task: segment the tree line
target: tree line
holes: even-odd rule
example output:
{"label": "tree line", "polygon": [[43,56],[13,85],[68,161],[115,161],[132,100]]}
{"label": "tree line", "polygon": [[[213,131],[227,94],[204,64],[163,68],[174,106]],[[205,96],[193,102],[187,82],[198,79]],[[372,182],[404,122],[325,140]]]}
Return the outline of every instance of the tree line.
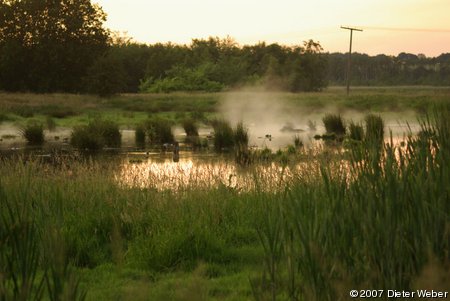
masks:
{"label": "tree line", "polygon": [[[345,84],[347,55],[338,53],[324,53],[320,44],[312,40],[306,41],[297,46],[262,43],[240,46],[231,38],[193,39],[190,45],[180,45],[169,43],[158,43],[150,45],[134,42],[129,38],[115,34],[105,28],[106,15],[99,6],[94,5],[88,0],[0,0],[0,89],[9,91],[93,93],[105,96],[118,93],[190,91],[217,91],[249,85],[261,85],[269,89],[295,92],[302,91],[319,91],[329,84],[338,85]],[[362,54],[353,54],[352,84],[360,85],[401,85],[417,84],[450,85],[450,53],[433,58],[403,53],[396,57],[381,55],[372,57]]]}

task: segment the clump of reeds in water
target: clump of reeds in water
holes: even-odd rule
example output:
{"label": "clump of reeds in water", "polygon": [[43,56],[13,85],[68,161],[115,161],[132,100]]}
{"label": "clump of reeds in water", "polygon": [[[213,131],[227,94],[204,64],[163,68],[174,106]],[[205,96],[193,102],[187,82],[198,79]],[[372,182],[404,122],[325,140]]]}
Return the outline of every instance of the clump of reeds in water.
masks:
{"label": "clump of reeds in water", "polygon": [[71,144],[75,147],[82,150],[94,151],[98,151],[104,147],[112,147],[116,148],[121,146],[121,135],[118,124],[112,121],[99,119],[91,120],[87,125],[79,126],[75,127],[72,132],[71,137]]}
{"label": "clump of reeds in water", "polygon": [[138,148],[144,148],[146,143],[146,135],[145,126],[141,124],[135,127],[135,143]]}
{"label": "clump of reeds in water", "polygon": [[303,141],[302,141],[300,136],[299,135],[295,135],[293,140],[295,148],[298,148],[296,149],[303,147]]}
{"label": "clump of reeds in water", "polygon": [[243,122],[241,121],[242,122],[238,122],[234,130],[233,129],[234,139],[234,144],[239,146],[248,147],[249,137],[248,130],[245,126]]}
{"label": "clump of reeds in water", "polygon": [[224,151],[232,151],[234,144],[234,134],[233,129],[228,121],[222,119],[218,119],[211,122],[214,130],[214,149],[219,152]]}
{"label": "clump of reeds in water", "polygon": [[161,118],[153,118],[146,121],[145,124],[146,131],[150,141],[153,144],[157,144],[172,143],[175,141],[174,136],[172,130],[172,122],[169,120]]}
{"label": "clump of reeds in water", "polygon": [[329,135],[334,134],[337,136],[344,136],[346,132],[346,131],[343,119],[341,115],[332,114],[328,114],[324,116],[322,120],[327,134]]}
{"label": "clump of reeds in water", "polygon": [[252,160],[252,156],[251,152],[248,147],[249,137],[248,130],[241,120],[236,126],[233,131],[234,137],[235,159],[236,162],[241,165],[246,165],[250,164]]}
{"label": "clump of reeds in water", "polygon": [[199,136],[197,122],[192,118],[188,118],[183,120],[182,125],[184,130],[186,134],[186,138],[185,142],[193,147],[193,149],[199,149],[205,146],[205,145]]}
{"label": "clump of reeds in water", "polygon": [[54,131],[56,128],[56,123],[54,119],[50,116],[47,116],[46,119],[46,125],[48,130],[50,131]]}
{"label": "clump of reeds in water", "polygon": [[44,142],[44,128],[42,124],[38,122],[34,121],[28,123],[22,128],[21,133],[22,131],[22,136],[26,139],[27,143],[31,145],[42,145]]}
{"label": "clump of reeds in water", "polygon": [[362,141],[364,138],[364,129],[362,125],[361,124],[357,124],[352,121],[351,121],[349,125],[349,137],[351,140],[358,141]]}
{"label": "clump of reeds in water", "polygon": [[376,115],[372,114],[368,114],[365,118],[365,140],[369,143],[376,145],[380,145],[383,143],[384,137],[384,122],[381,116]]}
{"label": "clump of reeds in water", "polygon": [[198,129],[198,127],[195,121],[195,120],[188,118],[190,119],[184,119],[182,123],[183,128],[186,134],[186,136],[190,137],[194,137],[199,136]]}

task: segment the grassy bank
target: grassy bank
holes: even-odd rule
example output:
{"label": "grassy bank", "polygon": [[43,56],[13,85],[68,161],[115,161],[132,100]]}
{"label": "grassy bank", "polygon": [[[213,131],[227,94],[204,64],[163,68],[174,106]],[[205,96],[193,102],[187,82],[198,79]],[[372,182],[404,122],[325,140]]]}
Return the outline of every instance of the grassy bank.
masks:
{"label": "grassy bank", "polygon": [[56,126],[70,127],[85,124],[91,119],[99,116],[116,121],[123,127],[133,127],[143,121],[149,116],[157,116],[167,118],[180,124],[187,118],[201,121],[209,117],[213,117],[221,112],[222,104],[231,100],[237,100],[243,102],[249,99],[271,99],[275,102],[280,102],[294,110],[300,109],[306,113],[319,111],[330,108],[334,110],[346,110],[382,112],[392,112],[413,111],[417,113],[424,113],[432,104],[450,101],[450,88],[421,87],[354,88],[350,97],[346,96],[343,88],[332,88],[320,93],[282,93],[258,91],[250,91],[211,93],[136,94],[126,94],[109,98],[102,98],[86,95],[60,94],[42,94],[0,93],[0,122],[11,122],[23,125],[30,119],[36,119],[45,124],[48,117],[52,118]]}

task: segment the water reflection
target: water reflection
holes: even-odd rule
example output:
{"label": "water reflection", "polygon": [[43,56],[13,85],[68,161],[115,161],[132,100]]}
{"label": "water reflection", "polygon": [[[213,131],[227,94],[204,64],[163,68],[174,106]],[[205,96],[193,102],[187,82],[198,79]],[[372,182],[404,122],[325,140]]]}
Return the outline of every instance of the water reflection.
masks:
{"label": "water reflection", "polygon": [[247,191],[255,189],[266,191],[272,191],[282,189],[297,177],[307,178],[313,170],[315,164],[318,171],[318,165],[313,161],[301,162],[291,166],[286,165],[284,166],[277,162],[265,163],[243,168],[237,165],[229,158],[220,157],[219,159],[211,159],[210,157],[192,156],[185,157],[181,156],[178,162],[173,162],[171,158],[150,158],[142,160],[130,159],[124,161],[121,165],[119,173],[116,176],[116,180],[122,185],[129,187],[135,187],[153,189],[160,191],[169,190],[208,189],[216,187],[224,187],[238,191]]}

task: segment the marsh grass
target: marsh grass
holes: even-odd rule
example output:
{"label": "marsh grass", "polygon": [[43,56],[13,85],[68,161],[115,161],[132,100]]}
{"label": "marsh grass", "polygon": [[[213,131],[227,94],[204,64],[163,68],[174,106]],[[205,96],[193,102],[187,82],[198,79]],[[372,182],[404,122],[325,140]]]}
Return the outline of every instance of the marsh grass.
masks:
{"label": "marsh grass", "polygon": [[198,127],[194,119],[184,119],[182,123],[183,128],[186,134],[186,136],[195,137],[199,136],[198,131]]}
{"label": "marsh grass", "polygon": [[334,134],[338,136],[342,136],[345,135],[346,131],[343,119],[341,115],[329,114],[328,114],[324,116],[322,120],[327,134]]}
{"label": "marsh grass", "polygon": [[355,123],[352,120],[349,124],[349,137],[351,140],[358,141],[362,141],[364,138],[364,129],[362,125]]}
{"label": "marsh grass", "polygon": [[135,143],[138,148],[144,148],[146,143],[146,135],[145,126],[141,124],[142,125],[137,125],[135,128]]}
{"label": "marsh grass", "polygon": [[22,136],[24,137],[28,144],[33,145],[42,145],[44,142],[44,128],[42,124],[36,121],[31,121],[26,124],[21,130]]}
{"label": "marsh grass", "polygon": [[231,125],[228,121],[216,119],[211,122],[214,130],[214,146],[215,150],[219,152],[224,151],[231,151],[234,146],[234,134],[233,129]]}
{"label": "marsh grass", "polygon": [[381,116],[372,114],[367,114],[364,120],[365,122],[365,139],[368,143],[372,143],[378,145],[382,144],[384,140],[384,122]]}
{"label": "marsh grass", "polygon": [[118,124],[112,121],[97,118],[90,121],[87,125],[75,127],[72,132],[70,141],[73,146],[81,150],[96,151],[100,150],[104,147],[110,147],[115,148],[120,147],[121,143],[121,135]]}
{"label": "marsh grass", "polygon": [[56,128],[56,123],[54,119],[52,117],[48,116],[46,118],[46,126],[49,131],[54,131]]}
{"label": "marsh grass", "polygon": [[172,123],[170,120],[156,117],[147,120],[144,124],[149,141],[153,144],[173,143],[175,140],[172,130]]}
{"label": "marsh grass", "polygon": [[[375,143],[356,144],[352,149],[348,167],[337,172],[323,164],[318,180],[308,183],[296,182],[277,205],[265,209],[268,216],[277,206],[281,206],[283,230],[276,230],[282,233],[281,243],[283,251],[278,264],[282,268],[278,275],[281,291],[276,292],[277,296],[288,295],[290,300],[335,300],[346,297],[350,288],[379,287],[383,289],[395,287],[410,291],[430,258],[440,258],[440,264],[446,265],[449,243],[448,222],[450,209],[448,200],[450,172],[448,162],[450,155],[449,141],[450,123],[445,115],[450,112],[448,107],[436,112],[431,119],[422,123],[422,135],[409,137],[406,149],[396,146],[392,142],[379,146],[381,123],[378,118],[374,118]],[[264,247],[266,257],[271,258],[275,253],[272,249]],[[426,287],[437,287],[439,281]],[[266,272],[270,274],[272,268],[268,267]],[[296,287],[297,291],[290,289]]]}
{"label": "marsh grass", "polygon": [[[262,177],[265,173],[256,169],[253,175],[256,184],[252,190],[240,190],[224,185],[197,187],[191,185],[179,190],[155,190],[153,186],[133,187],[116,184],[117,170],[110,161],[65,161],[56,168],[34,160],[1,159],[0,180],[0,261],[0,293],[9,300],[23,293],[27,296],[58,295],[50,292],[76,292],[76,296],[84,297],[83,288],[92,288],[104,280],[96,278],[95,270],[107,264],[144,273],[151,279],[143,285],[152,291],[163,276],[181,272],[192,275],[202,265],[206,265],[205,274],[198,283],[222,281],[221,275],[229,276],[229,288],[242,285],[242,278],[232,278],[245,267],[261,275],[250,274],[247,292],[262,299],[313,300],[338,300],[347,298],[349,289],[365,289],[369,288],[409,290],[423,283],[430,266],[448,267],[450,194],[450,122],[447,108],[437,111],[421,124],[423,134],[409,137],[405,147],[397,146],[390,142],[379,147],[365,142],[354,146],[343,156],[325,153],[294,163],[289,160],[283,166],[267,164],[274,172],[271,183],[277,182],[278,189],[267,190]],[[168,286],[161,289],[170,300],[169,290],[190,295],[177,286]],[[303,171],[288,181],[282,181],[297,166],[303,166]],[[201,298],[218,298],[218,291],[204,290]],[[78,282],[78,275],[90,275],[95,281]],[[128,272],[119,277],[132,280],[138,272]],[[224,292],[224,299],[232,295]],[[250,296],[232,296],[240,299]]]}

